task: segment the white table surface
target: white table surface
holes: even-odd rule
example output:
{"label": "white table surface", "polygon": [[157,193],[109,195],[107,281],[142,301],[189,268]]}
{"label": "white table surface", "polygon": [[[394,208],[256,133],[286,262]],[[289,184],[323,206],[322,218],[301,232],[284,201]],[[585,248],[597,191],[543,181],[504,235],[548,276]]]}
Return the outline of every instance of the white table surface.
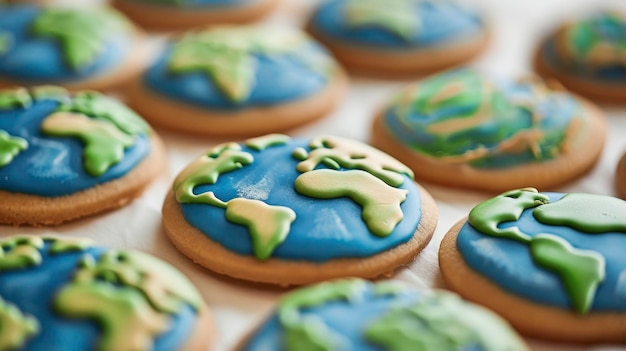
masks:
{"label": "white table surface", "polygon": [[[169,169],[141,197],[122,209],[54,228],[20,228],[0,226],[0,235],[24,234],[56,234],[90,237],[104,245],[116,248],[133,248],[149,252],[168,261],[183,271],[198,287],[211,309],[217,330],[213,349],[218,351],[231,350],[240,338],[270,313],[277,299],[284,291],[278,288],[262,287],[218,276],[194,264],[174,248],[166,238],[161,225],[161,204],[174,176],[188,163],[220,140],[192,137],[158,130],[168,149]],[[626,13],[626,1],[520,0],[473,0],[466,3],[483,10],[491,21],[494,39],[486,52],[469,65],[499,77],[513,77],[530,73],[529,62],[532,50],[543,34],[562,19],[604,7],[620,8]],[[367,141],[373,112],[396,92],[409,83],[359,78],[354,78],[348,94],[335,111],[324,119],[291,132],[292,137],[309,137],[325,133]],[[413,263],[399,270],[393,279],[402,280],[418,288],[442,287],[437,258],[440,240],[449,228],[479,202],[490,198],[489,194],[453,189],[422,183],[435,199],[439,207],[440,215],[438,227],[432,241]],[[614,195],[614,172],[618,159],[626,149],[626,108],[603,106],[607,113],[609,129],[607,145],[596,167],[584,177],[567,185],[552,190],[566,192],[585,192]],[[282,6],[266,21],[274,25],[301,25],[309,9],[318,1],[310,0],[284,0]],[[540,351],[557,350],[626,350],[626,347],[610,346],[581,347],[530,341],[531,349]],[[67,2],[85,3],[81,0],[68,0]]]}

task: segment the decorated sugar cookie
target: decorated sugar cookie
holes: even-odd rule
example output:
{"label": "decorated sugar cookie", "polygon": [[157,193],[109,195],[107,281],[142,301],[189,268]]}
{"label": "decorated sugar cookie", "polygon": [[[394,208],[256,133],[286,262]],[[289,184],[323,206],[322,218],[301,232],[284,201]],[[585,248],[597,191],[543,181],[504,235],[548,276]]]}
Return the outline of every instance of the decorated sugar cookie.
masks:
{"label": "decorated sugar cookie", "polygon": [[51,84],[61,85],[74,89],[107,89],[121,85],[130,79],[142,69],[144,59],[138,40],[138,33],[131,23],[114,10],[106,8],[50,8],[24,4],[6,5],[0,4],[0,86]]}
{"label": "decorated sugar cookie", "polygon": [[159,173],[163,167],[162,145],[158,138],[138,115],[120,103],[95,92],[84,91],[71,95],[61,87],[41,86],[32,89],[18,88],[0,91],[0,199],[0,223],[11,224],[52,225],[122,206],[141,193]]}
{"label": "decorated sugar cookie", "polygon": [[137,23],[147,28],[164,30],[183,29],[219,23],[243,23],[257,20],[271,12],[280,0],[113,0],[113,5],[126,14]]}
{"label": "decorated sugar cookie", "polygon": [[564,91],[558,86],[534,78],[520,79],[516,81],[497,81],[490,79],[471,69],[460,69],[432,76],[408,88],[387,105],[377,116],[373,126],[371,138],[373,144],[400,159],[412,168],[418,179],[454,186],[494,191],[502,191],[517,187],[530,186],[544,189],[575,179],[589,170],[596,163],[604,145],[606,128],[603,114],[596,106],[583,99]]}
{"label": "decorated sugar cookie", "polygon": [[489,37],[486,23],[480,15],[451,1],[415,0],[326,0],[318,7],[309,20],[308,27],[309,31],[329,48],[333,53],[347,68],[361,73],[390,76],[394,75],[403,77],[441,69],[467,61],[479,53],[486,45]]}
{"label": "decorated sugar cookie", "polygon": [[348,351],[409,350],[440,351],[473,350],[480,351],[519,351],[528,350],[527,346],[505,321],[486,309],[463,301],[454,294],[442,291],[417,291],[400,282],[384,281],[373,283],[356,279],[332,281],[297,290],[284,296],[280,301],[276,310],[263,325],[251,334],[238,350],[243,351],[271,350],[282,351],[313,350],[344,350]]}
{"label": "decorated sugar cookie", "polygon": [[470,212],[468,218],[457,223],[444,238],[440,250],[440,267],[447,284],[454,290],[469,299],[489,307],[510,321],[515,328],[530,336],[572,342],[626,342],[626,327],[622,322],[626,309],[624,280],[626,260],[620,249],[626,244],[626,202],[609,196],[578,193],[540,193],[531,188],[506,192],[479,204]]}
{"label": "decorated sugar cookie", "polygon": [[97,246],[88,239],[26,236],[15,236],[0,239],[0,346],[0,350],[38,351],[43,350],[74,351],[188,351],[207,350],[211,339],[212,328],[208,311],[199,293],[184,275],[168,264],[145,253],[131,250],[111,250]]}
{"label": "decorated sugar cookie", "polygon": [[331,110],[343,94],[346,82],[342,71],[322,47],[296,29],[252,26],[225,26],[188,32],[169,44],[162,55],[137,83],[131,94],[131,103],[148,118],[158,124],[168,128],[189,133],[215,135],[242,135],[253,136],[295,127],[321,117]]}
{"label": "decorated sugar cookie", "polygon": [[563,24],[553,33],[547,36],[536,51],[535,60],[535,69],[543,76],[557,79],[569,89],[594,99],[622,103],[626,100],[626,14],[615,11],[605,11]]}
{"label": "decorated sugar cookie", "polygon": [[247,280],[285,285],[309,283],[342,276],[374,277],[392,272],[395,268],[410,261],[428,242],[436,226],[437,208],[429,194],[413,182],[411,170],[388,155],[362,143],[333,136],[320,136],[309,140],[293,139],[283,135],[274,134],[247,140],[243,143],[226,143],[214,147],[196,159],[177,176],[163,207],[163,223],[170,240],[192,260],[216,272]]}

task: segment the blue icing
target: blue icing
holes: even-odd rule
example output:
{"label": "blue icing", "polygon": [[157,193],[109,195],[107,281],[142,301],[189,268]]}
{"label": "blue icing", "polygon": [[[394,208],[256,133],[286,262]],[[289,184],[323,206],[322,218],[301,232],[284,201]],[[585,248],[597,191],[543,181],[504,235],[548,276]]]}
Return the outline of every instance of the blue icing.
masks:
{"label": "blue icing", "polygon": [[[350,43],[395,48],[395,49],[429,47],[447,43],[456,40],[481,34],[484,30],[484,24],[478,15],[453,3],[432,1],[425,1],[417,2],[414,7],[414,14],[418,19],[420,23],[408,41],[394,33],[378,26],[353,26],[349,25],[344,13],[347,0],[330,0],[322,4],[313,15],[311,22],[312,27],[317,31],[326,36]],[[385,1],[380,1],[381,7],[385,7]]]}
{"label": "blue icing", "polygon": [[[238,102],[231,101],[207,74],[200,71],[184,73],[172,73],[168,68],[168,62],[172,53],[171,44],[158,59],[154,65],[148,69],[143,78],[144,84],[151,90],[172,99],[193,104],[199,107],[228,110],[233,110],[249,107],[273,105],[307,97],[324,89],[328,83],[328,79],[321,73],[308,66],[300,59],[291,54],[273,54],[251,53],[255,60],[255,77],[251,94],[246,98]],[[301,52],[310,52],[309,56],[328,55],[323,47],[314,43],[310,43],[300,49],[299,56],[307,56]]]}
{"label": "blue icing", "polygon": [[[573,119],[581,117],[581,106],[574,97],[566,93],[554,91],[538,98],[532,94],[532,83],[517,81],[488,82],[494,85],[494,103],[490,118],[477,125],[444,135],[436,135],[427,129],[432,125],[448,120],[471,117],[479,107],[473,103],[450,105],[424,112],[411,107],[412,102],[392,104],[384,113],[384,121],[388,131],[401,142],[419,152],[436,157],[459,155],[481,148],[494,150],[504,141],[525,130],[534,129],[540,130],[551,139],[544,138],[540,143],[541,149],[557,148],[562,139],[556,135],[563,134]],[[469,162],[475,168],[497,168],[510,167],[526,163],[535,163],[540,160],[553,157],[548,154],[541,155],[539,160],[531,151],[529,147],[517,153],[494,153],[483,158]],[[534,126],[532,112],[522,102],[531,101],[531,109],[543,118]],[[451,77],[449,82],[454,82],[456,74],[464,74],[462,70],[445,73]],[[443,148],[439,139],[446,140]],[[491,98],[483,94],[482,99]]]}
{"label": "blue icing", "polygon": [[[28,339],[21,351],[59,350],[68,351],[82,351],[95,349],[101,333],[97,324],[87,319],[74,319],[62,317],[55,313],[52,306],[57,293],[65,286],[71,282],[81,259],[86,254],[91,254],[96,258],[106,251],[102,248],[93,248],[82,251],[67,252],[60,254],[48,254],[47,245],[41,252],[43,259],[41,265],[20,270],[12,270],[0,272],[0,296],[5,300],[17,306],[23,313],[35,317],[39,324],[39,332]],[[196,314],[190,306],[185,306],[178,314],[171,317],[169,325],[170,329],[157,337],[155,341],[155,347],[149,351],[167,351],[175,349],[186,342],[190,331],[196,320]]]}
{"label": "blue icing", "polygon": [[[331,330],[349,341],[349,345],[343,344],[341,350],[349,351],[353,350],[364,351],[383,351],[384,349],[367,341],[363,335],[368,326],[384,316],[392,309],[414,306],[420,300],[422,295],[418,292],[410,290],[392,295],[379,295],[374,293],[372,284],[368,284],[368,288],[358,297],[349,301],[334,301],[325,303],[321,305],[300,310],[303,317],[315,316],[321,319]],[[281,351],[285,349],[282,339],[285,330],[281,325],[276,312],[252,336],[241,351],[261,351],[268,350]],[[477,345],[470,345],[458,351],[481,351],[485,349]]]}
{"label": "blue icing", "polygon": [[37,7],[30,5],[0,5],[0,33],[9,34],[9,44],[6,52],[0,52],[0,76],[11,79],[26,81],[32,84],[44,82],[49,83],[69,82],[92,77],[97,74],[101,74],[113,69],[124,61],[132,48],[132,35],[125,33],[113,34],[106,43],[106,47],[92,64],[76,69],[68,65],[64,58],[61,44],[56,38],[45,36],[35,36],[30,31],[30,25],[42,11]]}
{"label": "blue icing", "polygon": [[[271,147],[261,152],[246,148],[242,149],[254,156],[254,162],[235,171],[222,174],[215,185],[202,185],[195,188],[195,194],[211,191],[224,202],[239,197],[262,200],[270,205],[287,206],[295,211],[296,218],[285,241],[277,247],[272,256],[276,258],[322,262],[335,258],[367,257],[395,247],[411,239],[421,219],[422,213],[419,191],[412,180],[407,177],[401,188],[409,191],[407,198],[401,206],[404,217],[388,237],[379,237],[370,233],[361,217],[361,207],[348,198],[342,198],[321,200],[307,197],[296,192],[294,188],[295,179],[301,174],[295,169],[298,161],[291,156],[292,151],[299,146],[309,150],[307,140],[293,140],[285,145]],[[211,239],[219,243],[227,249],[243,255],[253,255],[250,236],[247,227],[231,223],[225,219],[225,210],[213,206],[197,204],[181,204],[182,211],[189,224],[197,228]]]}
{"label": "blue icing", "polygon": [[[466,223],[458,233],[457,248],[467,263],[471,268],[508,292],[537,303],[569,309],[571,308],[567,294],[557,275],[538,266],[533,262],[527,245],[512,240],[500,239],[482,234]],[[565,226],[554,226],[542,224],[536,220],[532,214],[533,209],[526,209],[519,221],[502,224],[502,228],[518,226],[523,233],[533,236],[542,233],[547,233],[559,236],[565,239],[576,248],[596,251],[606,258],[606,279],[598,286],[591,310],[596,312],[607,311],[626,311],[626,296],[625,292],[626,276],[626,256],[622,253],[626,243],[626,234],[614,232],[598,234],[584,233]],[[544,193],[550,197],[550,203],[558,201],[565,193]]]}
{"label": "blue icing", "polygon": [[4,130],[11,135],[22,137],[28,141],[28,148],[20,153],[7,165],[0,168],[0,189],[11,192],[53,197],[68,195],[91,188],[99,184],[124,176],[145,158],[149,153],[151,149],[149,137],[142,135],[137,136],[135,144],[126,150],[123,159],[100,176],[96,177],[90,175],[84,170],[82,153],[84,148],[82,143],[78,138],[45,136],[40,131],[42,121],[56,110],[60,103],[52,100],[34,101],[30,107],[23,109],[0,110],[0,130]]}

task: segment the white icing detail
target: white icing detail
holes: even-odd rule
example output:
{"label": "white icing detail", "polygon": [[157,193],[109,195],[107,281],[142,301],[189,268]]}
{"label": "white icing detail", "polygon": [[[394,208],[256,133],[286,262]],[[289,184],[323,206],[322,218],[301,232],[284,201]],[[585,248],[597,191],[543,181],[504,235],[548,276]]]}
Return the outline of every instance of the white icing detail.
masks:
{"label": "white icing detail", "polygon": [[485,238],[477,240],[471,242],[472,247],[483,257],[496,266],[506,272],[505,274],[518,281],[522,284],[532,284],[533,286],[545,289],[558,288],[560,283],[557,277],[551,275],[540,270],[536,270],[532,275],[528,275],[527,273],[520,269],[519,265],[512,261],[509,256],[505,251],[498,247],[497,242],[502,239]]}
{"label": "white icing detail", "polygon": [[312,238],[320,238],[318,239],[326,238],[338,240],[347,241],[353,238],[353,236],[346,228],[341,218],[333,208],[323,208],[315,214],[314,228],[312,228],[307,234]]}
{"label": "white icing detail", "polygon": [[616,295],[621,297],[626,298],[626,269],[619,274],[616,284],[615,291]]}
{"label": "white icing detail", "polygon": [[38,151],[34,154],[31,157],[27,162],[29,166],[28,173],[38,178],[46,178],[53,179],[63,177],[68,181],[79,177],[78,173],[73,170],[70,165],[70,154],[66,146],[57,141],[36,139],[29,142],[40,147]]}
{"label": "white icing detail", "polygon": [[258,200],[262,201],[267,200],[273,188],[274,184],[274,179],[266,175],[262,179],[257,181],[258,174],[250,174],[239,181],[235,185],[237,192],[238,196],[249,199]]}

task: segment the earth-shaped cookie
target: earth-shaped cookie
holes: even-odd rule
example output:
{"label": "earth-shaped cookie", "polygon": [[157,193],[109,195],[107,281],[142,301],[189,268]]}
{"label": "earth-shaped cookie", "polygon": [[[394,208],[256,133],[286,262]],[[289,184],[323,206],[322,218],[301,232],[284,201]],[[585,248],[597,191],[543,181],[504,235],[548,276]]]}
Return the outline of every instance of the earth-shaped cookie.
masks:
{"label": "earth-shaped cookie", "polygon": [[402,76],[420,74],[441,69],[467,61],[479,53],[487,45],[489,34],[484,20],[476,13],[450,1],[416,0],[326,0],[320,5],[311,16],[307,27],[310,32],[330,49],[333,53],[346,67],[359,73],[389,76]]}
{"label": "earth-shaped cookie", "polygon": [[273,134],[248,140],[241,144],[229,143],[216,146],[195,160],[178,175],[163,206],[163,223],[170,240],[192,260],[216,272],[247,280],[284,285],[309,283],[336,277],[374,277],[391,273],[395,268],[412,260],[430,240],[436,225],[438,214],[436,206],[430,195],[413,181],[410,169],[386,154],[359,142],[332,136],[315,137],[309,140],[290,138],[284,135]]}
{"label": "earth-shaped cookie", "polygon": [[626,255],[622,254],[626,243],[626,202],[617,198],[601,195],[577,193],[538,193],[535,189],[528,188],[506,192],[479,204],[471,210],[467,219],[460,221],[448,232],[441,245],[439,256],[441,271],[448,286],[468,299],[486,306],[507,319],[520,333],[541,338],[572,342],[626,342]]}
{"label": "earth-shaped cookie", "polygon": [[131,92],[130,101],[134,107],[155,123],[171,129],[194,134],[252,136],[289,129],[321,117],[331,110],[342,96],[346,86],[345,75],[324,48],[296,29],[253,26],[221,26],[186,33],[168,44],[164,52],[135,85]]}
{"label": "earth-shaped cookie", "polygon": [[606,129],[603,113],[594,105],[553,85],[534,78],[500,81],[489,79],[472,69],[460,69],[432,76],[411,86],[398,96],[379,113],[374,122],[371,138],[373,145],[389,153],[411,167],[418,179],[452,186],[493,191],[501,191],[528,186],[546,189],[577,178],[593,167],[600,155],[604,145]]}
{"label": "earth-shaped cookie", "polygon": [[605,11],[574,21],[563,24],[554,32],[547,36],[538,47],[534,60],[535,70],[542,76],[556,79],[569,89],[595,100],[614,102],[623,104],[626,100],[626,13]]}
{"label": "earth-shaped cookie", "polygon": [[527,351],[527,346],[506,322],[490,311],[462,300],[454,294],[443,291],[417,291],[400,282],[384,281],[373,283],[356,279],[327,282],[295,291],[282,298],[275,312],[239,347],[237,351],[259,351],[263,350],[286,351],[319,350],[368,351],[394,350],[447,351],[469,350],[476,351]]}
{"label": "earth-shaped cookie", "polygon": [[139,195],[160,172],[164,166],[162,145],[159,139],[139,116],[120,103],[97,93],[84,91],[71,95],[61,87],[41,86],[30,89],[20,88],[0,91],[0,199],[0,223],[40,225],[52,225],[122,206]]}
{"label": "earth-shaped cookie", "polygon": [[0,4],[0,86],[48,84],[62,85],[72,89],[107,89],[121,85],[138,74],[143,67],[144,58],[136,29],[121,15],[112,9],[104,8],[49,8],[23,4],[7,5]]}
{"label": "earth-shaped cookie", "polygon": [[199,293],[184,275],[168,264],[147,254],[131,250],[111,250],[97,246],[88,239],[26,236],[15,236],[0,239],[0,350],[7,351],[174,351],[191,351],[208,350],[212,329],[209,313]]}
{"label": "earth-shaped cookie", "polygon": [[169,30],[190,28],[205,25],[221,23],[240,23],[254,21],[270,13],[278,5],[279,0],[112,0],[113,5],[142,26],[150,29]]}

